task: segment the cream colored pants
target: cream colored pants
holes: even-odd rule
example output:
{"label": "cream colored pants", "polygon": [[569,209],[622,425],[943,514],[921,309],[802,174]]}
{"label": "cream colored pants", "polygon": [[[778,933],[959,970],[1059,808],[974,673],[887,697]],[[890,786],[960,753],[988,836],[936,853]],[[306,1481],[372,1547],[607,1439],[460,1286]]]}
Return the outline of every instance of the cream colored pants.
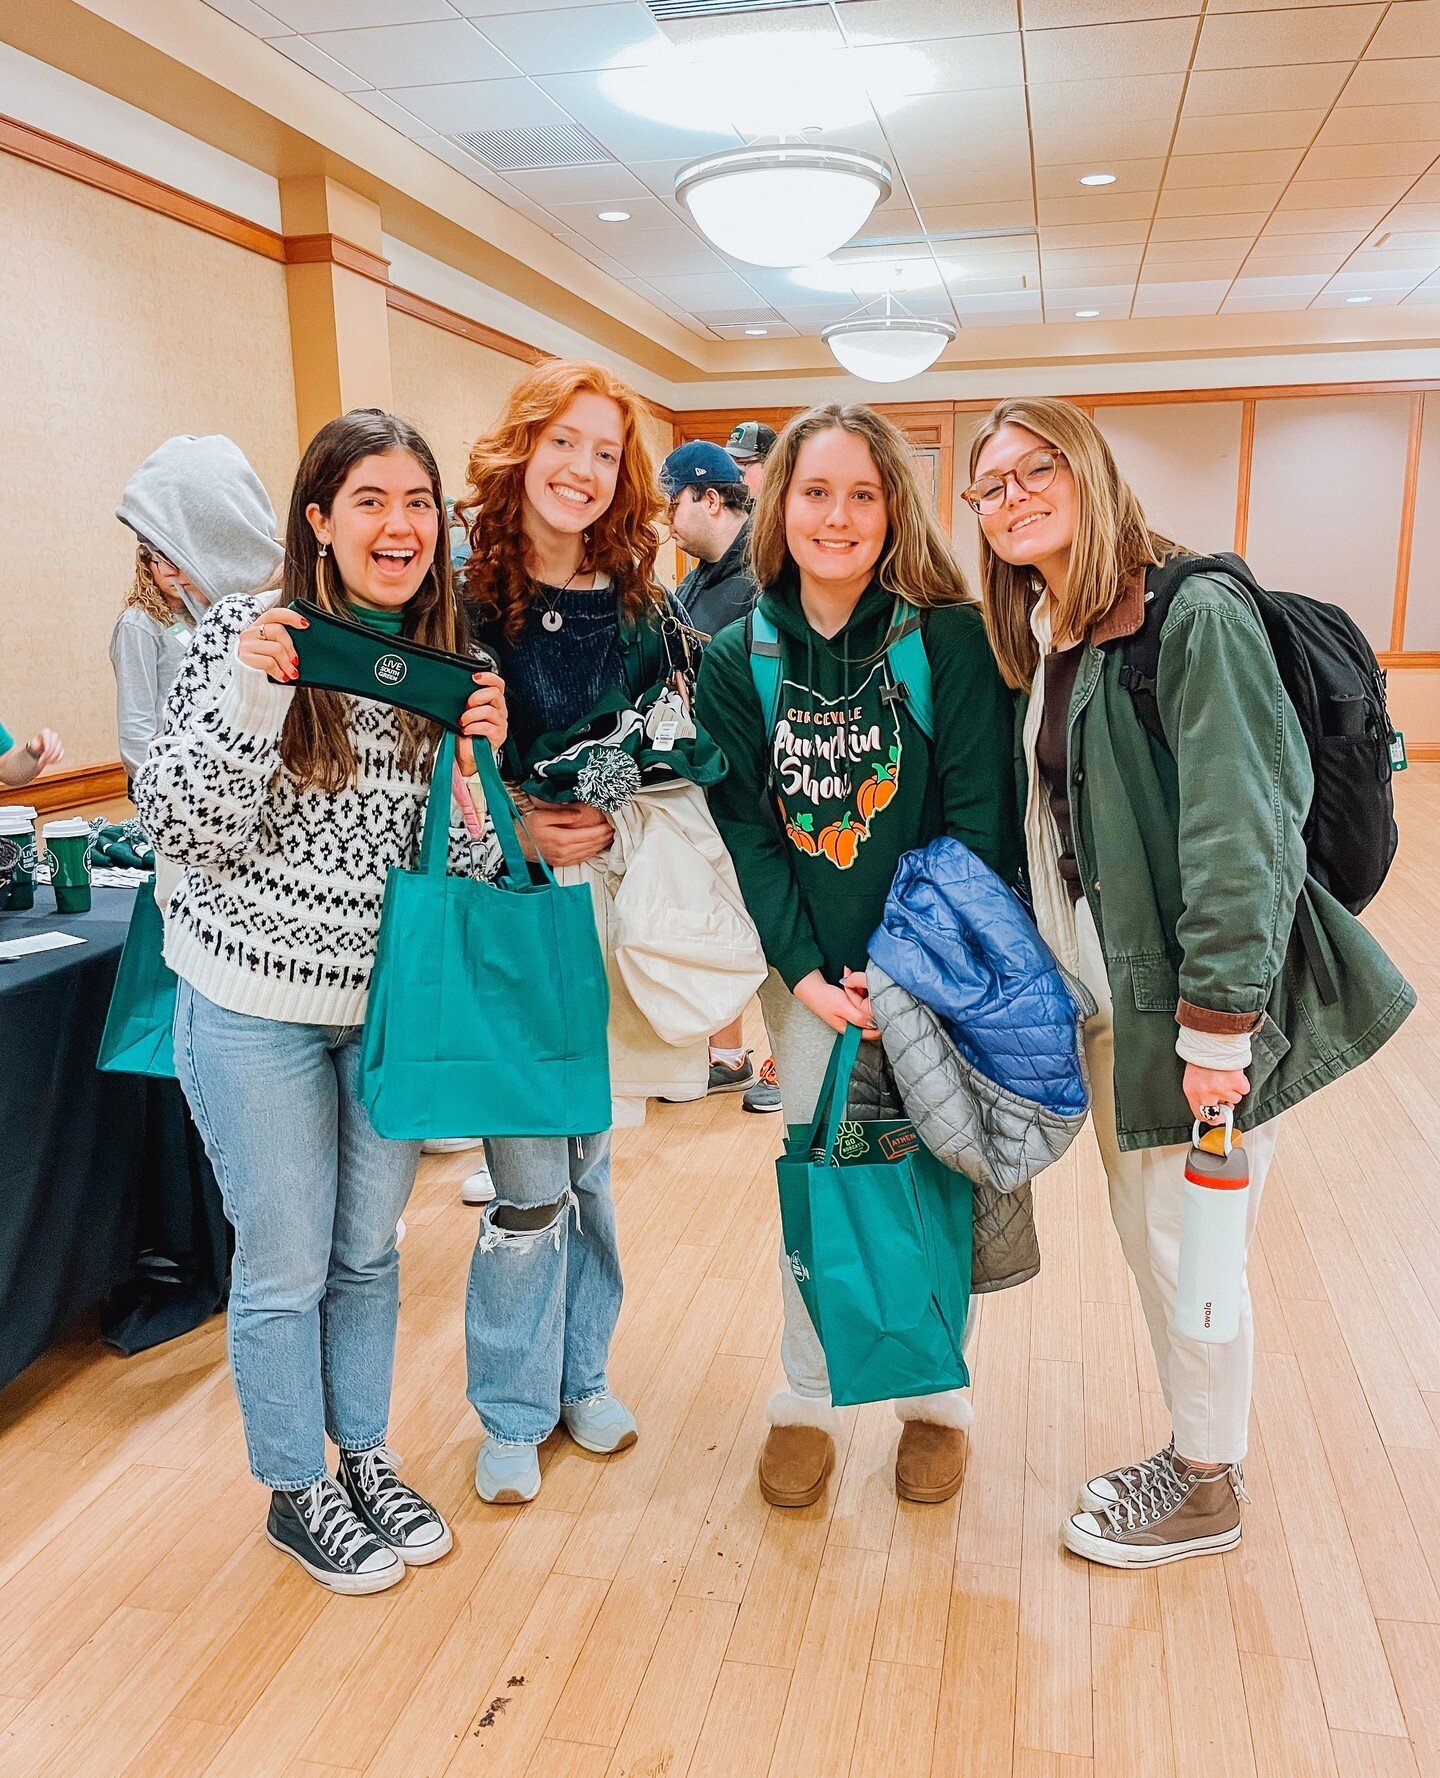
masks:
{"label": "cream colored pants", "polygon": [[[1114,1029],[1109,985],[1093,916],[1083,898],[1076,908],[1081,977],[1099,1004],[1099,1012],[1085,1026],[1084,1039],[1092,1093],[1093,1122],[1107,1177],[1112,1215],[1124,1255],[1138,1287],[1180,1456],[1204,1463],[1238,1463],[1246,1454],[1253,1371],[1253,1321],[1248,1286],[1243,1290],[1239,1334],[1224,1345],[1193,1341],[1177,1331],[1175,1320],[1186,1144],[1121,1152],[1116,1135]],[[1244,1133],[1251,1174],[1246,1243],[1253,1234],[1261,1196],[1274,1151],[1279,1118]]]}

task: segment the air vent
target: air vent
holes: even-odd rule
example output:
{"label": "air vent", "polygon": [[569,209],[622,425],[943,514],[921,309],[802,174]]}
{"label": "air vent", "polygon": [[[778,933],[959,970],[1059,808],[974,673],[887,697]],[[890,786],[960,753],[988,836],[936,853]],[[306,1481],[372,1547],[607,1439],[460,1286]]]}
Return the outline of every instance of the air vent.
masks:
{"label": "air vent", "polygon": [[740,16],[829,5],[829,0],[644,0],[647,10],[659,24],[681,20],[727,16]]}
{"label": "air vent", "polygon": [[567,123],[543,128],[515,128],[457,134],[449,139],[493,171],[500,172],[537,170],[607,164],[611,157],[578,127]]}

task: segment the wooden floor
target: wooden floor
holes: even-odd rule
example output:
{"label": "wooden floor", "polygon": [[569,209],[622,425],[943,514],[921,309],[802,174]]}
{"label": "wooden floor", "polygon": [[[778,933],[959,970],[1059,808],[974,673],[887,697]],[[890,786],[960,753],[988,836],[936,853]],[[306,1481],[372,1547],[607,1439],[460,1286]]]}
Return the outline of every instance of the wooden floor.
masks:
{"label": "wooden floor", "polygon": [[1372,924],[1421,991],[1422,1006],[1379,1061],[1312,1101],[1283,1136],[1252,1269],[1260,1347],[1245,1542],[1238,1552],[1135,1577],[1092,1568],[1059,1552],[1057,1529],[1085,1475],[1152,1449],[1166,1437],[1148,1342],[1107,1215],[1096,1153],[1088,1134],[1037,1191],[1046,1266],[1036,1283],[985,1303],[976,1366],[977,1430],[964,1493],[948,1506],[897,1506],[890,1479],[898,1426],[887,1408],[847,1410],[842,1469],[827,1501],[802,1513],[767,1510],[753,1481],[766,1397],[779,1378],[772,1121],[744,1116],[734,1098],[654,1111],[647,1127],[620,1139],[617,1184],[628,1291],[611,1375],[641,1418],[640,1445],[609,1463],[556,1441],[536,1505],[485,1509],[471,1488],[477,1426],[463,1395],[460,1301],[476,1215],[457,1201],[464,1157],[427,1162],[409,1214],[392,1442],[456,1527],[455,1553],[368,1601],[330,1598],[263,1542],[264,1495],[247,1477],[219,1325],[130,1361],[79,1343],[50,1355],[0,1397],[0,1771],[8,1778],[427,1778],[870,1778],[1113,1778],[1440,1775],[1440,766],[1399,780],[1406,846]]}

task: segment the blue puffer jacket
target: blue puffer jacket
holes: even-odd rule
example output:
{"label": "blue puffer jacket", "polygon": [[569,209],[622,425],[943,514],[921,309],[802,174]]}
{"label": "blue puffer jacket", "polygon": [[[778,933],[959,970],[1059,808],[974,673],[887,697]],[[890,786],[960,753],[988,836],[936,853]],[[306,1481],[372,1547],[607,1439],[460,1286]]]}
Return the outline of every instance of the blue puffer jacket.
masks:
{"label": "blue puffer jacket", "polygon": [[1077,1003],[1023,904],[995,873],[957,839],[941,838],[902,856],[886,904],[882,924],[870,941],[870,956],[889,978],[938,1015],[960,1054],[982,1075],[1063,1118],[1085,1113],[1088,1094],[1077,1045]]}

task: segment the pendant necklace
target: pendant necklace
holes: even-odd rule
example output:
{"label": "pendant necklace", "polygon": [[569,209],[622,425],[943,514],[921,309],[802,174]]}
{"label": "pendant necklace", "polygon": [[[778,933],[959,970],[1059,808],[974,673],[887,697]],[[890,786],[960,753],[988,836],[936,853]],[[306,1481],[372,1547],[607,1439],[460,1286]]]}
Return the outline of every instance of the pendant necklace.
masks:
{"label": "pendant necklace", "polygon": [[[563,629],[564,617],[557,607],[558,599],[569,588],[584,566],[583,555],[582,560],[563,586],[556,590],[555,600],[547,601],[540,620],[543,628],[549,633],[553,634]],[[542,583],[536,581],[536,591],[543,597],[547,590]]]}

